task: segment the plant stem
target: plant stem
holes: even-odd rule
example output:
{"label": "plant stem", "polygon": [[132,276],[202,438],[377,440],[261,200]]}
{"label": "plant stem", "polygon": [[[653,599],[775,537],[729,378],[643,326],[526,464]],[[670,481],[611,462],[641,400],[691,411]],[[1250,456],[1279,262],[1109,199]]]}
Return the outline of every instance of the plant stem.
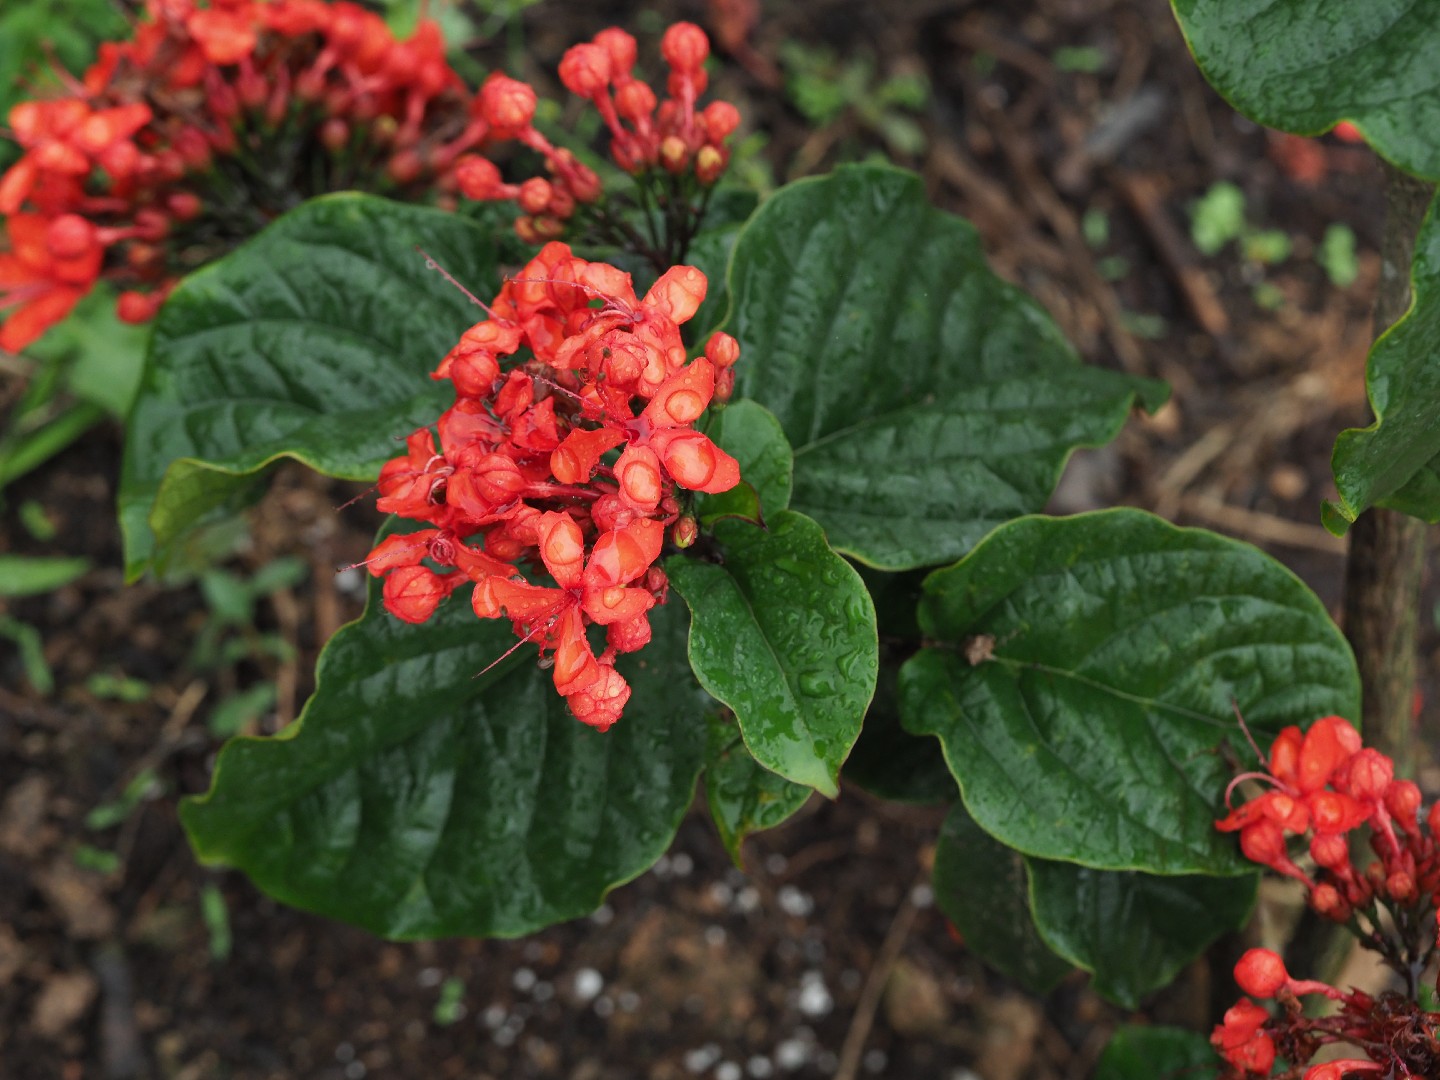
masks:
{"label": "plant stem", "polygon": [[[1412,753],[1412,701],[1415,682],[1419,590],[1425,550],[1426,524],[1395,511],[1376,508],[1360,516],[1350,531],[1343,624],[1356,657],[1362,685],[1362,714],[1366,744],[1392,757],[1400,775],[1409,775]],[[1382,269],[1374,316],[1377,337],[1404,315],[1410,304],[1410,271],[1416,237],[1434,188],[1387,165],[1387,216],[1382,247]]]}

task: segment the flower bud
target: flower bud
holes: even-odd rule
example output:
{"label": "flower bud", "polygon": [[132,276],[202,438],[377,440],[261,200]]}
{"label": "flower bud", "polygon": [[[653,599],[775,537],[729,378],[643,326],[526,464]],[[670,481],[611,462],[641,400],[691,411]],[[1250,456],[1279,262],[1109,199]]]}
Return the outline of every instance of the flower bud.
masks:
{"label": "flower bud", "polygon": [[540,177],[532,177],[521,184],[518,202],[521,208],[527,213],[533,215],[540,215],[545,213],[551,200],[552,188],[550,182]]}
{"label": "flower bud", "polygon": [[615,107],[618,115],[633,124],[639,125],[643,121],[647,121],[653,116],[657,103],[656,95],[647,84],[639,80],[633,80],[617,88],[615,95]]}
{"label": "flower bud", "polygon": [[1392,816],[1409,832],[1414,833],[1418,827],[1418,812],[1422,799],[1420,788],[1408,779],[1391,782],[1385,792],[1384,798],[1385,806]]}
{"label": "flower bud", "polygon": [[697,153],[695,160],[695,174],[700,183],[707,186],[714,184],[723,174],[728,165],[728,150],[705,144]]}
{"label": "flower bud", "polygon": [[682,550],[693,545],[698,538],[699,532],[698,523],[694,517],[688,514],[680,517],[672,526],[671,537],[673,543]]}
{"label": "flower bud", "polygon": [[1388,875],[1385,881],[1384,892],[1392,900],[1398,903],[1406,905],[1414,902],[1417,898],[1417,890],[1415,881],[1412,875],[1401,870]]}
{"label": "flower bud", "polygon": [[1372,747],[1359,750],[1350,760],[1345,774],[1349,793],[1359,799],[1369,800],[1382,798],[1394,777],[1393,761]]}
{"label": "flower bud", "polygon": [[117,298],[116,315],[123,322],[130,324],[139,324],[149,321],[156,314],[164,299],[163,294],[159,293],[144,294],[134,291],[126,291]]}
{"label": "flower bud", "polygon": [[564,54],[559,66],[559,74],[562,84],[574,94],[592,100],[605,94],[611,79],[611,61],[608,51],[597,44],[580,44],[571,47]]}
{"label": "flower bud", "polygon": [[1256,998],[1269,999],[1290,979],[1283,961],[1279,955],[1268,949],[1252,948],[1243,955],[1234,968],[1234,975],[1237,983],[1244,992]]}
{"label": "flower bud", "polygon": [[733,395],[735,384],[735,370],[732,366],[721,370],[716,377],[714,393],[712,400],[721,404],[727,403]]}
{"label": "flower bud", "polygon": [[175,191],[167,195],[165,201],[167,207],[176,220],[184,222],[192,220],[200,215],[204,208],[204,204],[200,197],[192,192],[186,191]]}
{"label": "flower bud", "polygon": [[499,189],[504,185],[498,167],[491,161],[478,155],[468,154],[463,156],[456,162],[455,175],[460,191],[468,198],[479,201],[486,201],[502,197]]}
{"label": "flower bud", "polygon": [[46,248],[53,257],[64,260],[79,259],[91,253],[98,244],[97,230],[91,222],[77,214],[67,213],[56,217],[49,225],[46,231]]}
{"label": "flower bud", "polygon": [[1344,835],[1331,832],[1330,834],[1318,834],[1313,837],[1310,846],[1310,853],[1317,865],[1336,871],[1343,866],[1347,866],[1350,860],[1349,845]]}
{"label": "flower bud", "polygon": [[1334,886],[1327,883],[1323,883],[1316,886],[1311,892],[1309,898],[1309,906],[1319,915],[1337,922],[1345,922],[1349,917],[1351,908]]}
{"label": "flower bud", "polygon": [[490,75],[482,85],[477,100],[480,114],[491,127],[496,138],[513,137],[530,126],[536,107],[536,94],[532,87],[496,71]]}
{"label": "flower bud", "polygon": [[323,146],[333,153],[337,153],[344,149],[349,142],[350,134],[349,125],[343,120],[336,116],[332,116],[323,122],[319,130],[319,139]]}
{"label": "flower bud", "polygon": [[676,174],[683,172],[688,165],[689,157],[689,152],[683,139],[675,135],[665,136],[661,143],[659,149],[660,162],[667,171]]}
{"label": "flower bud", "polygon": [[603,30],[596,34],[592,41],[607,53],[612,77],[617,79],[621,76],[629,74],[635,63],[637,55],[637,47],[635,38],[623,30],[612,27]]}
{"label": "flower bud", "polygon": [[710,142],[719,143],[729,136],[739,125],[741,118],[739,111],[733,104],[725,101],[713,101],[700,113]]}
{"label": "flower bud", "polygon": [[668,28],[662,37],[660,47],[663,58],[670,67],[678,71],[691,72],[699,70],[709,55],[709,41],[703,30],[693,23],[679,22]]}

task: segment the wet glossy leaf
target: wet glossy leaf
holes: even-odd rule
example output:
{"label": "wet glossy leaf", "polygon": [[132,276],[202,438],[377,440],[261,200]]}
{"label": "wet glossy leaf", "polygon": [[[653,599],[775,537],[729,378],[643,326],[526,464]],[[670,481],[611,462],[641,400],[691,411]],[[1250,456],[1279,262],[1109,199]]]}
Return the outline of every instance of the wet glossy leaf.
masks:
{"label": "wet glossy leaf", "polygon": [[382,612],[374,585],[365,617],[337,633],[321,657],[317,689],[299,721],[276,738],[235,738],[221,754],[210,793],[183,804],[183,819],[201,861],[236,866],[285,903],[351,922],[391,938],[515,936],[594,910],[609,889],[640,874],[665,850],[691,800],[704,755],[704,710],[709,702],[690,676],[683,646],[685,612],[678,600],[654,611],[652,645],[616,664],[634,687],[621,722],[603,735],[575,721],[527,649],[483,675],[477,674],[515,643],[510,626],[476,620],[463,596],[452,598],[430,622],[413,627]]}
{"label": "wet glossy leaf", "polygon": [[664,569],[693,612],[689,646],[690,661],[704,688],[734,712],[747,746],[761,766],[833,797],[839,769],[854,742],[875,687],[878,658],[874,607],[857,573],[828,546],[820,526],[803,515],[789,510],[770,515],[766,530],[744,522],[720,521],[714,533],[723,563],[681,556],[668,559]]}
{"label": "wet glossy leaf", "polygon": [[793,507],[819,520],[836,549],[876,566],[894,569],[934,564],[956,558],[999,522],[1042,509],[1071,450],[1112,439],[1139,395],[1155,406],[1164,398],[1160,385],[1083,365],[1039,305],[988,271],[973,226],[928,205],[918,177],[890,168],[865,165],[789,185],[762,205],[736,243],[728,278],[733,302],[725,328],[741,341],[736,389],[776,414],[795,452]]}
{"label": "wet glossy leaf", "polygon": [[1170,983],[1177,974],[1217,938],[1243,925],[1253,907],[1258,876],[1227,878],[1190,875],[1163,877],[1131,872],[1095,870],[1068,863],[1028,858],[1033,918],[1047,944],[1063,957],[1094,974],[1094,987],[1102,996],[1127,1008],[1137,1008],[1144,996]]}
{"label": "wet glossy leaf", "polygon": [[1038,996],[1050,992],[1073,968],[1057,954],[1042,940],[1030,915],[1029,885],[1024,857],[993,839],[973,821],[962,805],[956,804],[944,822],[936,850],[933,877],[936,903],[963,936],[967,947],[1011,980]]}
{"label": "wet glossy leaf", "polygon": [[310,201],[225,258],[187,277],[169,300],[155,325],[148,365],[128,430],[119,501],[129,575],[135,576],[205,517],[251,497],[245,482],[279,458],[293,457],[328,475],[368,480],[401,449],[397,440],[437,418],[454,392],[427,377],[442,355],[482,313],[427,265],[415,247],[422,247],[471,290],[485,295],[498,286],[492,246],[485,231],[455,215],[349,193]]}
{"label": "wet glossy leaf", "polygon": [[1435,58],[1440,52],[1440,23],[1431,4],[1414,0],[1369,0],[1342,4],[1329,0],[1172,0],[1180,25],[1205,76],[1237,110],[1264,125],[1304,135],[1320,134],[1341,120],[1351,120],[1381,155],[1416,175],[1440,180],[1440,80],[1436,75]]}
{"label": "wet glossy leaf", "polygon": [[1410,310],[1375,343],[1369,354],[1366,372],[1367,390],[1376,421],[1367,428],[1346,430],[1338,436],[1332,461],[1340,501],[1326,504],[1324,519],[1331,531],[1342,535],[1360,513],[1372,506],[1389,507],[1434,523],[1440,520],[1440,426],[1434,422],[1440,403],[1440,264],[1440,203],[1432,202],[1417,238],[1411,273],[1413,300]]}
{"label": "wet glossy leaf", "polygon": [[759,765],[745,746],[738,729],[732,721],[711,719],[710,723],[705,780],[707,803],[723,844],[737,866],[741,863],[740,847],[750,834],[777,826],[797,812],[813,793],[813,788],[792,782]]}
{"label": "wet glossy leaf", "polygon": [[1027,854],[1111,869],[1234,875],[1245,869],[1232,838],[1215,832],[1212,824],[1232,769],[1216,750],[1224,740],[1243,746],[1233,712],[1238,707],[1253,731],[1266,732],[1328,714],[1359,716],[1359,681],[1350,649],[1320,602],[1289,570],[1251,546],[1200,530],[1180,529],[1138,510],[1115,510],[1058,519],[1032,517],[999,528],[960,563],[929,575],[920,612],[921,626],[936,644],[919,652],[901,671],[901,710],[908,730],[938,735],[969,810],[986,831]]}
{"label": "wet glossy leaf", "polygon": [[1093,1080],[1217,1080],[1221,1062],[1205,1035],[1179,1028],[1134,1025],[1121,1027],[1115,1032],[1101,1057]]}

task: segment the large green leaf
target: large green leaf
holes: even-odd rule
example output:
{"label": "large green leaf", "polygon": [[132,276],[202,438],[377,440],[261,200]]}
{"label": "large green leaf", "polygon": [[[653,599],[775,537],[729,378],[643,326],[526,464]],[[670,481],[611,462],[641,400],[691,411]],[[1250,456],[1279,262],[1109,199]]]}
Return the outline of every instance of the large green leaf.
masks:
{"label": "large green leaf", "polygon": [[416,627],[385,614],[373,586],[366,615],[334,636],[319,662],[317,689],[298,722],[275,738],[236,738],[221,753],[211,792],[183,804],[183,820],[201,860],[242,868],[268,893],[290,904],[358,924],[386,937],[514,936],[594,910],[609,889],[640,874],[665,850],[691,800],[704,755],[704,710],[709,703],[689,673],[684,653],[684,610],[678,599],[652,613],[654,640],[644,651],[617,664],[634,688],[625,716],[603,735],[575,721],[526,647],[486,674],[478,674],[516,642],[508,624],[477,620],[462,597],[452,598],[433,619]]}
{"label": "large green leaf", "polygon": [[1179,972],[1216,939],[1244,923],[1253,907],[1258,875],[1235,878],[1193,876],[1159,877],[1141,873],[1099,870],[1043,859],[1028,859],[1033,917],[1042,937],[1054,951],[1094,975],[1094,989],[1103,996],[1127,1008],[1137,1008],[1144,996],[1170,983]]}
{"label": "large green leaf", "polygon": [[1330,713],[1358,717],[1359,688],[1353,655],[1321,603],[1289,570],[1251,546],[1200,530],[1181,529],[1139,511],[1115,510],[1058,519],[1030,517],[999,528],[963,560],[928,577],[919,618],[933,644],[909,660],[901,674],[901,709],[907,729],[939,736],[967,807],[987,832],[1027,854],[1102,868],[1168,874],[1237,874],[1245,870],[1232,839],[1212,827],[1231,769],[1215,750],[1223,740],[1240,741],[1235,708],[1253,729],[1265,732]]}
{"label": "large green leaf", "polygon": [[492,244],[483,230],[455,215],[347,193],[308,202],[224,259],[189,276],[170,298],[155,325],[147,371],[130,420],[119,500],[128,574],[135,576],[204,517],[243,498],[247,479],[281,457],[293,457],[327,474],[353,479],[372,479],[412,430],[435,421],[451,397],[451,388],[426,377],[464,329],[483,314],[425,263],[420,246],[460,281],[483,296],[498,287]]}
{"label": "large green leaf", "polygon": [[1029,885],[1024,857],[1002,845],[980,828],[960,804],[954,806],[943,824],[936,850],[932,879],[937,904],[964,937],[967,947],[1004,975],[1038,996],[1050,992],[1072,968],[1042,940],[1030,915]]}
{"label": "large green leaf", "polygon": [[836,549],[876,566],[894,569],[942,563],[960,555],[998,523],[1042,509],[1071,450],[1105,442],[1116,434],[1138,394],[1156,405],[1164,396],[1158,384],[1083,365],[1040,306],[987,270],[974,227],[927,204],[919,178],[884,166],[854,166],[790,185],[762,204],[735,244],[728,280],[732,301],[726,328],[741,341],[736,390],[774,411],[795,450],[793,507],[819,520]]}
{"label": "large green leaf", "polygon": [[705,781],[707,803],[723,844],[737,866],[741,863],[740,848],[748,835],[779,825],[800,809],[814,792],[811,787],[794,783],[760,766],[746,748],[739,731],[731,721],[712,719],[709,724]]}
{"label": "large green leaf", "polygon": [[1430,0],[1171,0],[1194,57],[1207,78],[1234,107],[1259,123],[1301,134],[1319,134],[1344,118],[1354,123],[1380,154],[1415,175],[1440,180],[1440,21]]}
{"label": "large green leaf", "polygon": [[1340,501],[1325,506],[1324,521],[1332,531],[1342,535],[1358,515],[1371,506],[1387,506],[1432,522],[1440,521],[1440,479],[1436,479],[1440,456],[1440,352],[1440,208],[1439,200],[1432,202],[1418,236],[1411,270],[1412,308],[1380,337],[1371,349],[1366,370],[1367,391],[1376,420],[1369,428],[1346,430],[1338,436],[1332,461]]}
{"label": "large green leaf", "polygon": [[1105,1050],[1095,1072],[1094,1080],[1215,1080],[1220,1071],[1220,1059],[1204,1035],[1178,1028],[1141,1026],[1135,1025],[1118,1028]]}
{"label": "large green leaf", "polygon": [[857,572],[828,546],[820,526],[802,514],[788,510],[769,515],[768,528],[726,519],[716,524],[716,562],[676,555],[667,561],[664,569],[693,612],[688,655],[702,685],[736,714],[746,746],[761,765],[795,782],[835,796],[839,768],[855,741],[876,684],[878,645],[874,607]]}

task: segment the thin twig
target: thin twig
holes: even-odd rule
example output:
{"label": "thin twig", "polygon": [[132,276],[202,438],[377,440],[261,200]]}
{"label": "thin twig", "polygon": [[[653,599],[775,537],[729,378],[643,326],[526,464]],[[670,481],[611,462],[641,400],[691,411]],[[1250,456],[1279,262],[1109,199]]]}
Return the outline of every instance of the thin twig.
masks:
{"label": "thin twig", "polygon": [[855,1080],[867,1040],[886,985],[918,913],[914,899],[915,887],[922,884],[927,875],[923,871],[907,891],[893,918],[857,1003],[839,1058],[834,1080]]}

